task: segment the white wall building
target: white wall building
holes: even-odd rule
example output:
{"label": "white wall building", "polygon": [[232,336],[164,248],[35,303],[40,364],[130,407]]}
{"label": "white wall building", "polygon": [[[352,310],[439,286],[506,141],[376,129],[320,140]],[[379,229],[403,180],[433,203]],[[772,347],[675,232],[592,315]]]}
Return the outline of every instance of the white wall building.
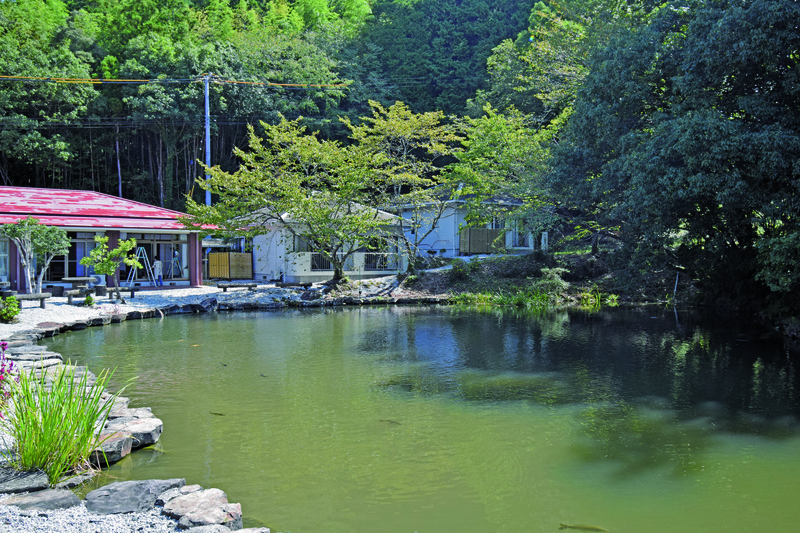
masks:
{"label": "white wall building", "polygon": [[[278,281],[298,283],[305,282],[318,282],[333,279],[333,269],[330,263],[322,254],[310,250],[307,242],[293,234],[287,229],[275,225],[269,227],[267,233],[253,238],[253,246],[254,280],[259,281]],[[344,274],[351,279],[364,279],[398,274],[407,270],[408,263],[399,243],[399,226],[394,220],[398,218],[385,212],[387,222],[386,247],[382,250],[362,250],[354,252],[347,261]]]}
{"label": "white wall building", "polygon": [[[499,218],[483,227],[468,226],[466,218],[467,212],[462,201],[450,201],[431,233],[420,242],[419,251],[433,255],[440,255],[444,257],[457,257],[467,255],[493,253],[501,251],[513,253],[526,253],[536,249],[536,235],[523,228],[521,222],[512,218],[506,219]],[[434,217],[434,207],[417,209],[417,216],[430,222],[422,224],[419,232],[424,235],[430,228]],[[411,209],[403,211],[403,218],[412,219],[415,214]],[[413,235],[409,234],[409,238],[413,243]]]}

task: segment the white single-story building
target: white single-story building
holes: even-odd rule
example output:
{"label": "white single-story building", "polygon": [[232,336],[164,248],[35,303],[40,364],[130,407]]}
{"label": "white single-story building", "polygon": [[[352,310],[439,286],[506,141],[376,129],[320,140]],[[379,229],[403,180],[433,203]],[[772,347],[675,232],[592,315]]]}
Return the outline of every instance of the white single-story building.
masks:
{"label": "white single-story building", "polygon": [[[518,219],[497,217],[492,222],[480,227],[468,224],[467,217],[468,212],[464,200],[449,200],[432,232],[419,243],[419,252],[446,257],[455,257],[471,255],[496,253],[502,251],[508,253],[529,253],[537,248],[536,238],[540,236],[531,232]],[[418,217],[423,221],[419,231],[423,235],[430,230],[438,206],[430,205],[415,210],[409,209],[404,210],[402,216],[407,219]],[[500,200],[493,200],[500,210],[518,207],[521,203],[512,199]],[[547,233],[541,235],[541,247],[547,249]],[[409,238],[413,243],[414,237],[406,227]]]}
{"label": "white single-story building", "polygon": [[[296,283],[325,281],[332,279],[334,272],[330,262],[321,253],[312,251],[307,241],[301,237],[302,230],[298,229],[295,235],[280,223],[273,223],[266,226],[267,232],[252,239],[254,271],[254,280],[259,281],[278,281]],[[400,228],[398,216],[378,210],[377,215],[386,222],[381,235],[375,239],[379,241],[373,249],[359,249],[347,260],[344,275],[352,279],[364,279],[398,274],[407,270],[408,262],[400,244]],[[297,223],[299,229],[303,226]]]}

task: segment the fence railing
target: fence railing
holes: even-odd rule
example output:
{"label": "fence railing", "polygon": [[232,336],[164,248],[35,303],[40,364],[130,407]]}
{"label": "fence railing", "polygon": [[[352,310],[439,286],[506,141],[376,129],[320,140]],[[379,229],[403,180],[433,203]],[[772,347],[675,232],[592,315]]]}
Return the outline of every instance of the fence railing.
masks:
{"label": "fence railing", "polygon": [[364,271],[376,271],[387,270],[389,267],[389,255],[384,253],[366,253],[364,256]]}
{"label": "fence railing", "polygon": [[311,253],[311,271],[324,271],[333,270],[330,260],[319,253]]}
{"label": "fence railing", "polygon": [[[360,258],[357,256],[363,256],[363,266],[359,267],[366,271],[376,271],[393,270],[398,268],[398,260],[396,254],[378,253],[356,253],[348,258],[344,266],[344,270],[355,270]],[[333,270],[330,260],[319,253],[315,252],[311,254],[311,271],[329,271]]]}

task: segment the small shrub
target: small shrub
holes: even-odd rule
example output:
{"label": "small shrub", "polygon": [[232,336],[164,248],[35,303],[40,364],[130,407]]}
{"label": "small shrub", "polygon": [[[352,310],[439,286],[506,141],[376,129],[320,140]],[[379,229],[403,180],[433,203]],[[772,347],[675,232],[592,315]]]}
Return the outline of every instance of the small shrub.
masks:
{"label": "small shrub", "polygon": [[569,284],[561,278],[567,271],[563,268],[542,268],[542,277],[533,284],[535,290],[551,295],[557,295],[566,291],[569,287]]}
{"label": "small shrub", "polygon": [[487,305],[493,303],[494,297],[490,292],[479,292],[475,293],[471,292],[466,293],[461,293],[453,296],[452,301],[461,305]]}
{"label": "small shrub", "polygon": [[581,292],[579,296],[582,307],[597,309],[601,307],[603,299],[599,289],[595,286],[588,291]]}
{"label": "small shrub", "polygon": [[548,295],[539,291],[518,291],[509,293],[500,292],[495,297],[495,301],[497,305],[508,306],[526,309],[536,309],[546,307],[550,304],[550,299]]}
{"label": "small shrub", "polygon": [[404,280],[404,282],[407,286],[411,287],[416,285],[420,283],[422,278],[422,274],[409,274]]}
{"label": "small shrub", "polygon": [[471,271],[470,265],[463,260],[456,258],[451,263],[451,268],[448,272],[449,279],[453,282],[460,281],[466,281],[470,276]]}
{"label": "small shrub", "polygon": [[6,298],[0,297],[0,321],[7,323],[14,321],[20,312],[20,306],[18,301],[13,295]]}
{"label": "small shrub", "polygon": [[87,293],[83,304],[85,307],[89,307],[93,306],[95,302],[94,299],[91,294]]}

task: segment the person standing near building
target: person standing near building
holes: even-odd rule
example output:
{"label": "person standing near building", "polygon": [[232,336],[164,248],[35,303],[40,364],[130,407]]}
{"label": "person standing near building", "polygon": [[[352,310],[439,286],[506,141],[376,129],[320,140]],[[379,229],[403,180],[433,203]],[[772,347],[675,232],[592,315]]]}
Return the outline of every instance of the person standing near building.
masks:
{"label": "person standing near building", "polygon": [[158,255],[156,255],[152,266],[154,278],[155,276],[156,286],[163,286],[163,267]]}

